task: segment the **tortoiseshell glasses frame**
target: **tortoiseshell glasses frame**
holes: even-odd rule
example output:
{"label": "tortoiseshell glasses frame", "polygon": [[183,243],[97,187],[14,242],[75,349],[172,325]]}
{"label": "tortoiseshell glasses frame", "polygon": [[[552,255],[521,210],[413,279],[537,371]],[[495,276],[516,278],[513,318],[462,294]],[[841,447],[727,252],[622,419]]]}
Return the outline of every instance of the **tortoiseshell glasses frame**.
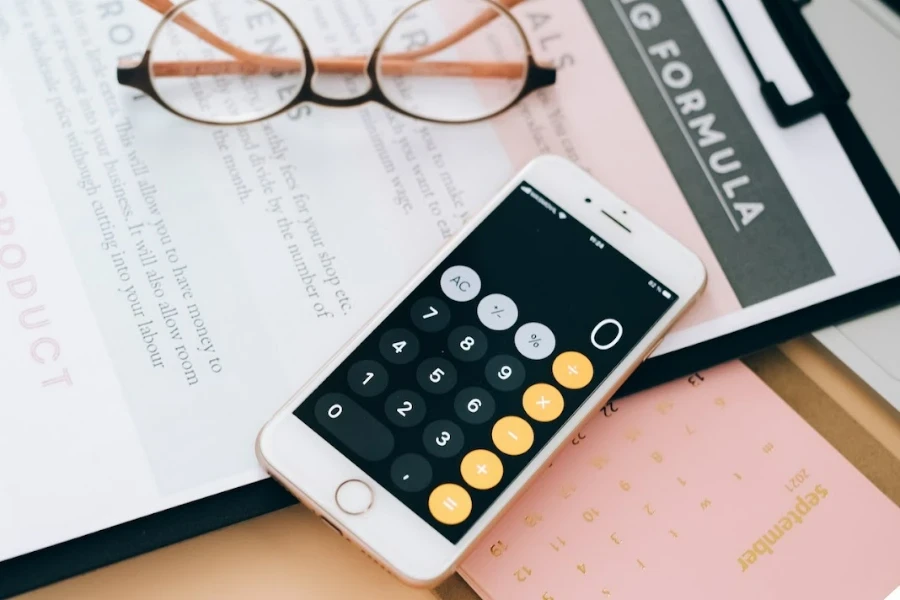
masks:
{"label": "tortoiseshell glasses frame", "polygon": [[[557,72],[555,68],[537,63],[523,27],[509,11],[526,0],[476,0],[486,8],[461,27],[438,41],[410,51],[384,53],[385,42],[392,29],[411,12],[436,0],[417,0],[397,15],[368,56],[330,57],[314,58],[295,22],[269,0],[254,0],[277,14],[290,28],[297,39],[303,59],[262,54],[246,50],[221,37],[197,21],[186,10],[192,5],[206,0],[188,0],[176,5],[170,0],[139,0],[163,16],[140,60],[120,60],[117,71],[118,83],[139,90],[176,115],[197,123],[217,125],[242,125],[262,121],[289,111],[306,102],[329,107],[355,107],[372,101],[406,116],[433,123],[474,123],[486,120],[505,112],[534,91],[553,85],[556,81]],[[157,88],[155,81],[159,78],[219,76],[282,75],[286,73],[302,73],[302,83],[294,97],[271,110],[245,118],[225,119],[210,119],[188,113],[172,105]],[[457,118],[442,118],[417,113],[394,102],[382,87],[382,76],[399,77],[430,77],[508,80],[521,86],[504,104],[480,115]],[[423,60],[454,46],[499,18],[507,18],[521,38],[524,60],[517,62],[442,60]],[[154,49],[164,29],[173,24],[190,33],[229,58],[222,60],[154,60]],[[323,95],[314,90],[313,77],[317,74],[366,75],[370,85],[364,93],[350,98],[336,98]]]}

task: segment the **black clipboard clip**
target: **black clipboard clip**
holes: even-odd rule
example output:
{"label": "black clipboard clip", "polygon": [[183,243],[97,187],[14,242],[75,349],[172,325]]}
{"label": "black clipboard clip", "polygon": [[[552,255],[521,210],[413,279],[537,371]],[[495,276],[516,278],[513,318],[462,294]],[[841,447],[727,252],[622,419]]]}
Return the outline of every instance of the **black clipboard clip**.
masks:
{"label": "black clipboard clip", "polygon": [[812,0],[760,0],[778,32],[813,92],[812,96],[794,104],[787,103],[775,82],[766,79],[759,67],[724,0],[717,1],[752,68],[760,84],[760,91],[776,121],[782,127],[790,127],[816,115],[827,113],[830,107],[844,105],[849,101],[850,94],[812,30],[801,13],[801,8]]}

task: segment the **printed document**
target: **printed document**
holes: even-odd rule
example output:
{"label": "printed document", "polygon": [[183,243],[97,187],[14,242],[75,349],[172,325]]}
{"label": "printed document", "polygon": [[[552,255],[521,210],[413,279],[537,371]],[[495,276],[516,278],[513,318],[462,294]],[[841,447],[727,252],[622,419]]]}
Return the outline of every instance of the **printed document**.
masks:
{"label": "printed document", "polygon": [[[528,0],[515,10],[539,58],[559,67],[559,81],[497,119],[475,125],[441,126],[411,120],[376,106],[337,110],[308,105],[268,122],[244,127],[210,127],[183,121],[114,80],[117,59],[140,55],[160,17],[136,0],[6,0],[0,4],[0,525],[0,561],[262,479],[252,446],[259,428],[447,239],[520,168],[540,153],[553,152],[575,161],[698,253],[710,271],[709,291],[657,351],[669,352],[741,329],[900,274],[900,254],[824,117],[781,130],[769,115],[751,71],[714,0]],[[307,36],[312,51],[356,53],[372,46],[405,0],[308,0],[281,3]]]}

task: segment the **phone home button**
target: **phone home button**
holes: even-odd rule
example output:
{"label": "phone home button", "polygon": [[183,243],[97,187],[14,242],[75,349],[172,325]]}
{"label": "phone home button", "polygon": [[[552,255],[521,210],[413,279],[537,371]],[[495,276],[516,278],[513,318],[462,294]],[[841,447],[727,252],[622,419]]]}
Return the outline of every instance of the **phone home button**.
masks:
{"label": "phone home button", "polygon": [[335,495],[335,499],[338,507],[345,513],[352,515],[360,515],[368,511],[372,506],[374,499],[374,493],[370,486],[363,481],[354,479],[343,482],[337,489]]}

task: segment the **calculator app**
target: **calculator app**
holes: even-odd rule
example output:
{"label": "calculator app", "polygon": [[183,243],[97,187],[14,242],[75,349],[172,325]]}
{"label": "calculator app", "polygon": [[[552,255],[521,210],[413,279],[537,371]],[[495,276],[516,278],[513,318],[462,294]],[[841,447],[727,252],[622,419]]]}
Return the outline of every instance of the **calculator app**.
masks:
{"label": "calculator app", "polygon": [[374,332],[296,410],[294,414],[445,537],[455,544],[675,302],[678,296],[526,182],[521,183]]}

